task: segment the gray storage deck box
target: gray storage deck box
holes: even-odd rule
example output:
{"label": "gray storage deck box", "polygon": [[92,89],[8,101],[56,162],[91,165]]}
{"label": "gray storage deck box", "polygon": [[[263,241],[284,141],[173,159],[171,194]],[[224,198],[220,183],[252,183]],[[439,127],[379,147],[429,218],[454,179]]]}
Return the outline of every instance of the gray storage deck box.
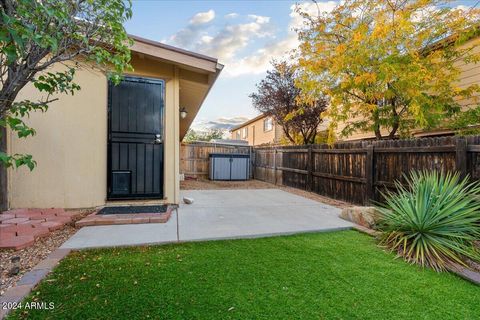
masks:
{"label": "gray storage deck box", "polygon": [[226,181],[239,180],[248,180],[250,172],[250,156],[247,154],[231,154],[213,153],[209,155],[210,162],[209,167],[209,180],[222,180]]}

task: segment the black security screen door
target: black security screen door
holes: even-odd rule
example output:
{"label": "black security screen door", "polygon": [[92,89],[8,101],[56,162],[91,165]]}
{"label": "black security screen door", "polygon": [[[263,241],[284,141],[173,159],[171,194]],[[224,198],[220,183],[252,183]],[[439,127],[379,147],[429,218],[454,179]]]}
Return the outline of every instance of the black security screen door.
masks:
{"label": "black security screen door", "polygon": [[141,78],[125,77],[123,81],[116,86],[109,82],[108,121],[108,188],[107,193],[108,199],[130,199],[163,198],[163,138],[164,82],[160,80],[147,79]]}

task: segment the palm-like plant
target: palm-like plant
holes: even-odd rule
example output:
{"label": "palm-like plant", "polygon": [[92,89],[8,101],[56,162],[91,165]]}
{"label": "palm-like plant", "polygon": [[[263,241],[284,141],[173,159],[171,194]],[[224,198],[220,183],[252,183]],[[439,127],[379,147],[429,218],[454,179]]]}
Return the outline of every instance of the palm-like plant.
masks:
{"label": "palm-like plant", "polygon": [[392,250],[409,262],[431,267],[438,271],[442,271],[456,264],[465,265],[464,261],[466,257],[476,261],[480,261],[480,254],[473,244],[474,240],[480,239],[480,186],[479,182],[469,183],[468,178],[461,180],[458,174],[444,173],[421,171],[423,172],[412,172],[406,179],[406,185],[395,182],[397,193],[389,192],[383,194],[386,203],[378,205],[379,217],[378,225],[380,233],[380,244]]}

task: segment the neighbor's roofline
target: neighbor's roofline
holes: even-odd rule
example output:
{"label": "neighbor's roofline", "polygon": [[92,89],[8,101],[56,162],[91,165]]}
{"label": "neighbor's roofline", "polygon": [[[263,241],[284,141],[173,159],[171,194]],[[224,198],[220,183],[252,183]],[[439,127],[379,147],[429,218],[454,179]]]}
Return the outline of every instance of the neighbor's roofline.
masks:
{"label": "neighbor's roofline", "polygon": [[230,128],[230,132],[232,132],[248,125],[263,118],[265,118],[268,116],[263,113],[241,124],[236,126],[231,129]]}
{"label": "neighbor's roofline", "polygon": [[[457,32],[446,37],[433,42],[433,43],[421,50],[422,53],[428,53],[442,48],[448,46],[452,45],[454,42],[458,40],[460,36],[459,32]],[[472,40],[473,39],[480,37],[480,24],[471,27],[461,32],[472,32],[464,41],[465,43]]]}
{"label": "neighbor's roofline", "polygon": [[135,41],[140,42],[147,44],[164,49],[172,51],[191,56],[197,58],[209,61],[216,63],[218,63],[218,59],[208,56],[190,51],[169,45],[159,42],[144,38],[134,35],[129,34],[128,37]]}

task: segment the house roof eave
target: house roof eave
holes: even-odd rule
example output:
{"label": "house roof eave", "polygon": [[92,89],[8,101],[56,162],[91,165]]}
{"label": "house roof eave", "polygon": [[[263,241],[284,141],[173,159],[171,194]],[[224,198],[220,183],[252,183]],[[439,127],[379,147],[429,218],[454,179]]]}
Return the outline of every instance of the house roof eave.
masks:
{"label": "house roof eave", "polygon": [[232,132],[236,130],[240,129],[254,122],[266,117],[268,116],[263,113],[253,118],[246,121],[245,122],[230,129],[230,132]]}
{"label": "house roof eave", "polygon": [[174,63],[180,66],[186,66],[192,68],[198,69],[204,72],[211,73],[216,73],[219,66],[218,59],[179,48],[158,42],[133,35],[128,36],[134,41],[130,49],[134,52],[147,55]]}

